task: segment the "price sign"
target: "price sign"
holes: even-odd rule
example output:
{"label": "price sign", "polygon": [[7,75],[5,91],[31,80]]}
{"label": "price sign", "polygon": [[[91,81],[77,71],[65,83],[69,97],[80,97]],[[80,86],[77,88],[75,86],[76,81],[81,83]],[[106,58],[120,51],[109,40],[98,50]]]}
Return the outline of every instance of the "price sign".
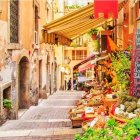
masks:
{"label": "price sign", "polygon": [[136,39],[136,41],[134,41],[134,43],[132,52],[132,56],[131,71],[131,78],[130,93],[133,97],[134,96],[140,97],[140,29],[137,29],[135,36],[134,34],[134,39]]}

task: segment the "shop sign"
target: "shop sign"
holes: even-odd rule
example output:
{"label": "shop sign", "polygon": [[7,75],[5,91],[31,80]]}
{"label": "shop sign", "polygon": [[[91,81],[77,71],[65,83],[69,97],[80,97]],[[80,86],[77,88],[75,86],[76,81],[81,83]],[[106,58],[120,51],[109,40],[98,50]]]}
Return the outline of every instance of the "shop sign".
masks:
{"label": "shop sign", "polygon": [[110,13],[113,13],[114,17],[114,18],[118,18],[118,0],[94,0],[94,12],[95,18],[98,18],[100,13],[104,13],[104,18],[109,18]]}
{"label": "shop sign", "polygon": [[131,71],[131,81],[130,90],[130,94],[134,96],[140,97],[140,29],[137,29],[135,36],[134,34],[134,39],[136,39],[136,42],[135,40],[132,52],[132,56]]}

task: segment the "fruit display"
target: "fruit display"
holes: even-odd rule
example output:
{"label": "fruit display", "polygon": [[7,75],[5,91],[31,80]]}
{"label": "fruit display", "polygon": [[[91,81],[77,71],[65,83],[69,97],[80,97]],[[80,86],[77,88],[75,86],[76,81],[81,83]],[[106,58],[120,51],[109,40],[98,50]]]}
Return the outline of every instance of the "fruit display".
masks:
{"label": "fruit display", "polygon": [[[87,93],[83,95],[81,100],[80,100],[76,103],[76,107],[73,107],[75,108],[69,110],[69,117],[71,120],[73,125],[75,126],[75,123],[73,123],[77,120],[78,122],[80,119],[81,123],[88,120],[94,121],[95,118],[97,118],[97,116],[100,116],[103,112],[105,117],[105,115],[108,115],[108,107],[107,109],[104,105],[104,100],[106,96],[105,94],[106,92],[102,90],[101,91],[99,90],[91,89],[91,92],[89,93]],[[99,126],[103,126],[99,123],[100,121],[100,120],[98,117],[98,123],[97,123],[96,126],[96,127]],[[79,126],[79,127],[83,124],[79,125],[79,123],[77,127]],[[81,121],[82,120],[84,121]],[[97,125],[98,124],[100,124],[98,125]]]}
{"label": "fruit display", "polygon": [[131,54],[129,49],[125,51],[111,52],[108,60],[104,60],[108,62],[106,63],[101,63],[97,62],[97,64],[95,68],[94,67],[95,73],[95,78],[92,83],[93,88],[89,89],[91,90],[83,96],[84,101],[82,101],[82,105],[86,104],[84,105],[87,107],[91,107],[95,108],[92,110],[94,110],[91,114],[87,114],[86,112],[83,113],[82,118],[83,119],[82,126],[84,133],[83,135],[78,134],[77,136],[76,134],[75,140],[129,140],[140,140],[140,98],[138,97],[130,96],[129,94],[131,90],[130,85],[130,74],[131,58]]}

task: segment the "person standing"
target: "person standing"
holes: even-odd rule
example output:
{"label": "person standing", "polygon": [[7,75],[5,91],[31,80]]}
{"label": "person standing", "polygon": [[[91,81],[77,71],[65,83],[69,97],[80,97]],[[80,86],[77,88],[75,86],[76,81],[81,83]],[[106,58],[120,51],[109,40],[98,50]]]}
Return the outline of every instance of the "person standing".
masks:
{"label": "person standing", "polygon": [[68,82],[68,90],[71,90],[71,77]]}
{"label": "person standing", "polygon": [[75,78],[73,81],[73,86],[74,90],[77,90],[77,80]]}

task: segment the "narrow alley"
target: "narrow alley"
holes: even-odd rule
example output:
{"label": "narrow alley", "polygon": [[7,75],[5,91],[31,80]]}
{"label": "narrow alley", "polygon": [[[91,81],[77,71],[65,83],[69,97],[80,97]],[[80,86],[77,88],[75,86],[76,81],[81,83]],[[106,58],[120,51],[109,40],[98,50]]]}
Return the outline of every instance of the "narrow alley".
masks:
{"label": "narrow alley", "polygon": [[32,106],[23,114],[19,120],[8,120],[4,125],[0,127],[0,140],[51,140],[73,140],[76,133],[82,133],[81,129],[77,128],[78,129],[72,129],[70,120],[68,117],[68,111],[72,108],[73,108],[77,100],[81,98],[82,92],[69,92],[61,91],[49,96],[49,98],[47,99],[42,99],[39,104],[38,106]]}

